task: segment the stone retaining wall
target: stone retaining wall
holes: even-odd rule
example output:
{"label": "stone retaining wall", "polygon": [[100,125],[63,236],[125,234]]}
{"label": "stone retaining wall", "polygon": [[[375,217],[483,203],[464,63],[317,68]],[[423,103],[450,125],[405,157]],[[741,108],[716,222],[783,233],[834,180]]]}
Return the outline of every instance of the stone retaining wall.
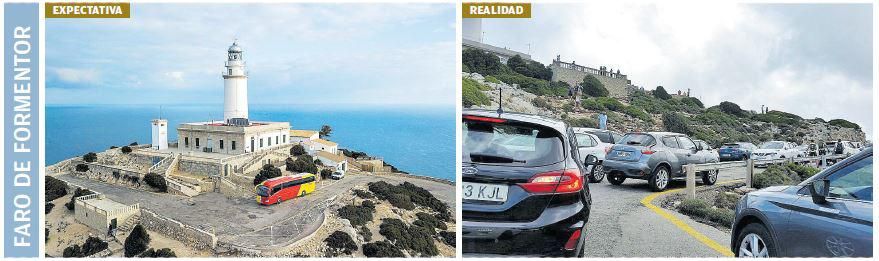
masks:
{"label": "stone retaining wall", "polygon": [[455,182],[449,180],[431,177],[410,174],[398,173],[392,173],[388,172],[390,173],[376,173],[379,175],[389,175],[400,176],[404,177],[420,179],[425,180],[437,182],[454,186]]}
{"label": "stone retaining wall", "polygon": [[187,225],[175,220],[157,214],[142,208],[140,224],[149,230],[157,232],[183,243],[188,246],[201,250],[210,249],[214,249],[217,245],[217,239],[216,235],[194,227]]}
{"label": "stone retaining wall", "polygon": [[213,176],[217,176],[221,175],[221,167],[219,164],[215,163],[186,159],[185,155],[183,158],[179,159],[178,170],[194,174],[200,175]]}

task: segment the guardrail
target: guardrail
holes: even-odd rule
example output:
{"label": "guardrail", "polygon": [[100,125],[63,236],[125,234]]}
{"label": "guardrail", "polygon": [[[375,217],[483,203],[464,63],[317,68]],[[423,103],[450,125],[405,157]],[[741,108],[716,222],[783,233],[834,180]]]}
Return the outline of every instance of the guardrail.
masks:
{"label": "guardrail", "polygon": [[685,191],[687,196],[691,198],[695,198],[696,187],[695,182],[695,177],[697,172],[708,171],[719,171],[723,169],[738,168],[746,168],[745,182],[747,187],[752,187],[754,168],[755,164],[761,165],[780,164],[780,163],[793,162],[797,163],[804,162],[810,162],[817,161],[823,166],[827,166],[827,160],[833,160],[838,161],[851,155],[820,155],[822,156],[808,157],[788,158],[769,160],[755,160],[749,159],[745,161],[737,161],[697,164],[688,164],[683,167],[686,174],[686,186]]}

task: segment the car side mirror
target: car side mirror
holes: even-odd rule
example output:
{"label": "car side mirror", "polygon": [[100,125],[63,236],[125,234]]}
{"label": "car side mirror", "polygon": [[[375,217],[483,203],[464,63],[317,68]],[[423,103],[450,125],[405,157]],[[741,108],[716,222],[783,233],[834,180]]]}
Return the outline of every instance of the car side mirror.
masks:
{"label": "car side mirror", "polygon": [[598,160],[596,156],[592,155],[587,155],[584,160],[584,164],[587,165],[596,165],[598,164]]}
{"label": "car side mirror", "polygon": [[817,204],[823,204],[827,202],[826,198],[829,194],[829,180],[825,179],[818,179],[809,184],[809,190],[812,197],[813,202]]}

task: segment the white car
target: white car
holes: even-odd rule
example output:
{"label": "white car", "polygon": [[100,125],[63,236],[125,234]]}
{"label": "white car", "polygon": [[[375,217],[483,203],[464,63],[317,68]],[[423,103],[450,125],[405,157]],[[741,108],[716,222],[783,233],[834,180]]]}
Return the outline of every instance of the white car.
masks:
{"label": "white car", "polygon": [[[793,158],[800,157],[803,151],[796,149],[796,145],[792,143],[784,141],[769,141],[761,144],[752,154],[753,160],[764,160],[787,159]],[[763,165],[762,163],[757,165]]]}
{"label": "white car", "polygon": [[336,171],[331,174],[330,178],[336,180],[341,180],[345,176],[344,172],[340,172]]}
{"label": "white car", "polygon": [[599,182],[604,179],[604,174],[602,165],[601,165],[604,160],[607,153],[614,144],[602,142],[597,135],[590,133],[582,128],[573,128],[578,144],[578,149],[580,156],[584,158],[588,155],[594,155],[598,160],[598,164],[592,166],[589,175],[589,181],[594,183]]}

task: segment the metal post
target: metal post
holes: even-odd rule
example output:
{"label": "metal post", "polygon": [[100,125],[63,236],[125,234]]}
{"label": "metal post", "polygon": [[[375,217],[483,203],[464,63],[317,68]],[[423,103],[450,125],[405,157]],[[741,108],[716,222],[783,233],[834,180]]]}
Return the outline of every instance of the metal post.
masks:
{"label": "metal post", "polygon": [[827,159],[826,155],[821,155],[821,166],[819,167],[824,168],[828,167],[827,166]]}
{"label": "metal post", "polygon": [[754,163],[753,159],[748,159],[747,162],[746,173],[745,177],[746,181],[746,185],[749,189],[753,187],[753,181],[754,167]]}
{"label": "metal post", "polygon": [[695,189],[696,184],[695,183],[695,167],[692,163],[686,165],[686,188],[687,194],[689,198],[694,199],[696,198]]}

